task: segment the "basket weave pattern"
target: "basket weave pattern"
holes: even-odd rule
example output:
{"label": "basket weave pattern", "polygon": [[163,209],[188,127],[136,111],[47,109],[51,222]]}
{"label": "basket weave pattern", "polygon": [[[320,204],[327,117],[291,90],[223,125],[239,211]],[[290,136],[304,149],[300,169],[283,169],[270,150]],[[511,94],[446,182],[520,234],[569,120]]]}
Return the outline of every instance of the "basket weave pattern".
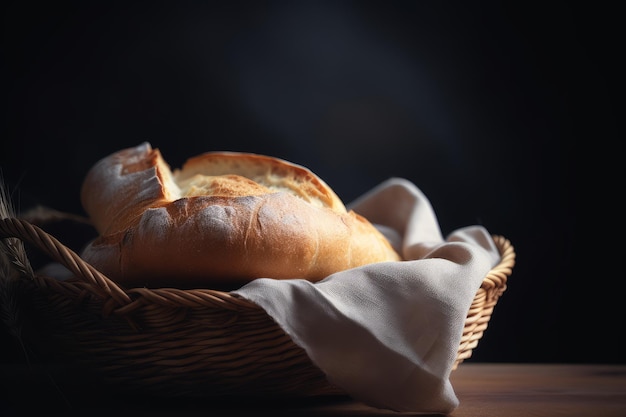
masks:
{"label": "basket weave pattern", "polygon": [[[207,289],[173,289],[121,288],[52,236],[36,226],[16,218],[0,219],[0,238],[15,237],[42,250],[53,260],[66,266],[75,277],[64,282],[41,274],[20,279],[16,291],[20,308],[25,317],[24,335],[33,343],[51,346],[64,358],[70,358],[108,382],[129,389],[169,396],[198,396],[252,393],[256,395],[307,396],[341,394],[341,389],[331,385],[320,370],[312,364],[304,350],[295,344],[262,308],[229,292]],[[470,356],[487,327],[495,305],[504,291],[515,261],[515,253],[510,242],[502,236],[492,236],[501,254],[501,261],[487,274],[470,307],[454,368]]]}

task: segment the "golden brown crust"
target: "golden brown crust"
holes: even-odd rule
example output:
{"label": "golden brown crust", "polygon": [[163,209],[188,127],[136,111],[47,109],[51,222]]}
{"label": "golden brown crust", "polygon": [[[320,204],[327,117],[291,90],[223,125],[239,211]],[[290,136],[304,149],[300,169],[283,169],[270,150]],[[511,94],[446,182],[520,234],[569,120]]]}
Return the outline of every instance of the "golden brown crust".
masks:
{"label": "golden brown crust", "polygon": [[112,279],[129,286],[237,286],[258,277],[282,279],[301,278],[317,281],[335,272],[369,263],[400,260],[398,256],[383,236],[365,219],[353,212],[347,212],[342,202],[324,182],[307,169],[275,158],[250,154],[224,153],[209,153],[190,159],[181,170],[171,172],[158,151],[143,143],[138,147],[118,152],[97,163],[87,176],[82,191],[82,200],[101,236],[84,249],[83,258]]}
{"label": "golden brown crust", "polygon": [[181,170],[174,170],[174,179],[179,183],[187,180],[197,174],[215,176],[225,176],[235,173],[265,186],[270,190],[286,190],[316,205],[324,206],[339,212],[346,212],[345,207],[340,199],[328,185],[316,175],[306,168],[277,158],[257,154],[228,152],[208,152],[188,159]]}
{"label": "golden brown crust", "polygon": [[136,147],[121,150],[97,162],[88,172],[81,188],[81,201],[84,208],[98,232],[102,235],[107,235],[127,229],[145,209],[174,200],[173,190],[170,169],[163,159],[158,149],[152,149],[148,143],[144,143]]}

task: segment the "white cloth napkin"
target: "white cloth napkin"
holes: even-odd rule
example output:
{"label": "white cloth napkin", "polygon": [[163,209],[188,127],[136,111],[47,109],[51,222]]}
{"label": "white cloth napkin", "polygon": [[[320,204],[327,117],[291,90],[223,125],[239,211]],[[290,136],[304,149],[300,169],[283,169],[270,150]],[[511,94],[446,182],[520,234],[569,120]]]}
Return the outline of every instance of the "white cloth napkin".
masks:
{"label": "white cloth napkin", "polygon": [[285,280],[257,279],[234,292],[263,307],[294,341],[306,351],[313,363],[325,373],[328,379],[352,397],[377,408],[420,413],[450,413],[459,403],[449,379],[459,346],[466,317],[473,298],[489,270],[499,262],[500,256],[490,235],[482,226],[472,226],[456,230],[444,240],[434,211],[425,195],[410,181],[394,177],[381,184],[348,206],[378,226],[402,255],[404,261],[373,264],[333,274],[317,284],[300,279]]}

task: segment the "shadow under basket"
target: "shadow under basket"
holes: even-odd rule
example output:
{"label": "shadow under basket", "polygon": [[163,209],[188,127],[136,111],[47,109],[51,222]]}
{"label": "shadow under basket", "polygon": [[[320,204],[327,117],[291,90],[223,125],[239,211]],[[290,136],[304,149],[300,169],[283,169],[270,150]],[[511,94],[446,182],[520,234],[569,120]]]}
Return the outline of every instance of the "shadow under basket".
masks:
{"label": "shadow under basket", "polygon": [[[236,395],[302,397],[343,394],[341,390],[329,383],[322,371],[313,364],[303,349],[297,345],[262,308],[229,292],[209,289],[174,289],[122,288],[81,259],[78,255],[42,229],[24,220],[13,218],[0,219],[0,238],[16,238],[39,249],[71,271],[75,277],[64,281],[30,272],[18,262],[10,262],[17,272],[14,277],[0,277],[0,289],[10,293],[20,319],[22,342],[35,348],[42,347],[60,360],[77,364],[101,381],[127,391],[170,397],[199,397]],[[493,239],[501,254],[501,261],[486,275],[469,309],[453,370],[472,354],[487,327],[495,305],[504,291],[515,262],[515,253],[510,241],[494,234]]]}

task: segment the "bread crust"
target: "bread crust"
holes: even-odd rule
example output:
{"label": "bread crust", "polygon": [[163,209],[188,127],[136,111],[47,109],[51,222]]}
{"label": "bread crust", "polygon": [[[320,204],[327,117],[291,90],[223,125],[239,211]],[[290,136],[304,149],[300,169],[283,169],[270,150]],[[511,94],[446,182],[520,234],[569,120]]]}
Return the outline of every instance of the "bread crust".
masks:
{"label": "bread crust", "polygon": [[399,256],[380,232],[364,218],[352,211],[348,211],[330,187],[308,169],[276,158],[253,154],[226,152],[212,152],[190,158],[181,169],[172,172],[158,151],[144,143],[136,147],[119,151],[99,161],[86,176],[81,192],[82,202],[100,235],[81,252],[83,258],[110,278],[123,285],[155,287],[170,286],[235,288],[255,278],[264,277],[279,279],[302,278],[316,282],[335,272],[375,262],[400,260]]}

